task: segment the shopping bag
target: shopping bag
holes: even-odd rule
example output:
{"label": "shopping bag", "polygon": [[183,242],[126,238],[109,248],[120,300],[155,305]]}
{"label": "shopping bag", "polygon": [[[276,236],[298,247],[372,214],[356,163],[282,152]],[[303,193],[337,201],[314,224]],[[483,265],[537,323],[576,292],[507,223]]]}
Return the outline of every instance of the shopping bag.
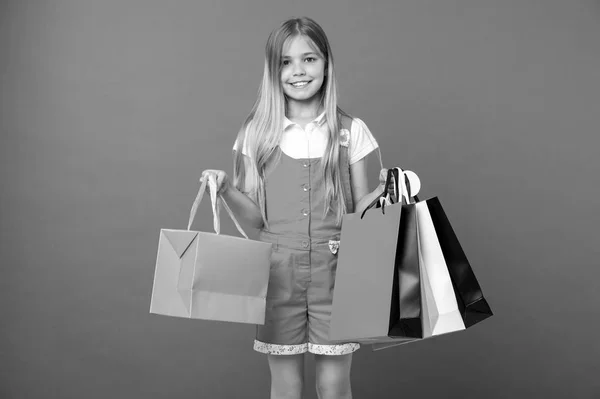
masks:
{"label": "shopping bag", "polygon": [[[272,244],[251,240],[247,236],[222,197],[215,194],[216,183],[213,178],[203,181],[191,211],[187,230],[161,229],[150,308],[150,313],[179,317],[257,324],[264,324],[267,292]],[[207,182],[212,185],[210,192],[213,212],[213,225],[215,233],[191,231],[190,228],[206,188]],[[219,211],[221,203],[232,218],[238,230],[245,238],[220,235]]]}
{"label": "shopping bag", "polygon": [[[455,235],[437,197],[420,202],[413,192],[416,203],[418,224],[419,254],[421,269],[421,286],[423,318],[423,339],[439,335],[463,330],[492,315],[491,309],[485,300],[473,272]],[[373,344],[373,349],[378,350],[388,348],[400,344],[393,342]],[[399,182],[408,182],[406,178],[398,177]],[[410,187],[406,191],[411,192]]]}
{"label": "shopping bag", "polygon": [[[330,341],[372,343],[393,340],[410,340],[422,337],[420,279],[417,246],[417,229],[416,210],[414,204],[392,203],[385,195],[394,175],[389,170],[384,194],[370,204],[364,212],[344,215],[342,225],[330,324],[329,337]],[[401,198],[401,193],[397,192],[395,198]],[[395,182],[397,191],[400,186]]]}
{"label": "shopping bag", "polygon": [[483,293],[470,264],[446,215],[438,198],[435,197],[426,201],[428,210],[432,220],[449,273],[451,279],[453,284],[460,313],[467,328],[472,326],[493,315],[492,311],[486,299],[484,298]]}
{"label": "shopping bag", "polygon": [[428,337],[463,330],[465,326],[459,308],[447,265],[427,205],[428,201],[423,201],[416,204],[418,221],[419,253],[422,260],[421,277],[423,292],[425,317],[423,319],[424,337]]}

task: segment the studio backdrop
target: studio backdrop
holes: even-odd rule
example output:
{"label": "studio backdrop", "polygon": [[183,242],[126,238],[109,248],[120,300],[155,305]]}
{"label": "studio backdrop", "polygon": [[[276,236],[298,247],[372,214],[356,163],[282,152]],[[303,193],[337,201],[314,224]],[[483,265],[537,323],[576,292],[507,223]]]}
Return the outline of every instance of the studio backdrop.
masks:
{"label": "studio backdrop", "polygon": [[[147,1],[7,0],[0,3],[0,397],[5,399],[54,398],[266,398],[270,387],[266,357],[251,350],[255,331],[253,325],[172,318],[148,313],[160,229],[185,229],[203,168],[232,170],[231,148],[241,124],[253,105],[262,75],[264,48],[269,32],[290,16],[310,16],[323,26],[331,42],[339,83],[341,108],[364,121],[380,143],[385,166],[415,170],[422,182],[421,198],[439,197],[495,315],[467,330],[376,352],[366,347],[355,353],[352,372],[355,398],[599,398],[598,380],[600,279],[598,234],[600,89],[600,7],[597,1],[522,0],[252,1]],[[212,232],[210,203],[202,203],[192,229]],[[312,358],[307,359],[306,398],[315,398]],[[232,222],[223,219],[222,234],[239,235]]]}

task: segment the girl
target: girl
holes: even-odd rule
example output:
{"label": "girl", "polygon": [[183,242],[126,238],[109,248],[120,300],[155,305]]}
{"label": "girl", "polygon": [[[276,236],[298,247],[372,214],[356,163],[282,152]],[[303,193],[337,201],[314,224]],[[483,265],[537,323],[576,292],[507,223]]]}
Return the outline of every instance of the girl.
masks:
{"label": "girl", "polygon": [[379,147],[367,127],[359,118],[352,118],[337,107],[337,85],[331,48],[321,27],[310,18],[289,19],[272,32],[267,41],[263,79],[255,105],[244,123],[234,146],[234,171],[232,183],[224,170],[203,170],[201,181],[212,175],[216,177],[218,192],[241,220],[260,230],[259,239],[273,244],[265,324],[257,327],[254,350],[267,354],[271,375],[271,398],[301,398],[303,386],[304,353],[308,351],[315,355],[317,391],[319,398],[351,398],[350,374],[352,355],[360,346],[356,343],[333,343],[328,340],[328,335],[342,214],[352,212],[360,212],[383,192],[386,169],[381,170],[379,188],[368,193],[366,162],[365,156]]}

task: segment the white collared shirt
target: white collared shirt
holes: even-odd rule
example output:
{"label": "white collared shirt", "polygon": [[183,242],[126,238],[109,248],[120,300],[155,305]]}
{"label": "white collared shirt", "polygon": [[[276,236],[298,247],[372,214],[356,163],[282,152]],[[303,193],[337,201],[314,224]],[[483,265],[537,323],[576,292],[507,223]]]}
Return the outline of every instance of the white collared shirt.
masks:
{"label": "white collared shirt", "polygon": [[[327,131],[328,127],[325,121],[325,112],[306,125],[304,129],[298,124],[293,122],[286,117],[284,120],[283,133],[279,146],[284,153],[293,158],[320,158],[323,154],[327,145],[328,137]],[[378,144],[366,125],[363,121],[358,118],[353,118],[350,130],[348,148],[349,164],[352,164],[360,160],[378,147]],[[247,149],[245,144],[242,149],[242,153],[247,155]]]}

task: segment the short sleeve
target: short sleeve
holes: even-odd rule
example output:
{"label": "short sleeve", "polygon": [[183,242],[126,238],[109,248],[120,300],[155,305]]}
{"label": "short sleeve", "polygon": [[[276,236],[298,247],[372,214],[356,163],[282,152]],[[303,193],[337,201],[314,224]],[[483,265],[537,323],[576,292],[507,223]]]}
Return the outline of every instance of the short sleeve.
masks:
{"label": "short sleeve", "polygon": [[[246,132],[244,135],[244,142],[242,148],[242,154],[248,156],[247,142],[246,139]],[[239,134],[235,141],[232,149],[235,151],[237,147],[239,138]]]}
{"label": "short sleeve", "polygon": [[350,134],[349,145],[349,164],[354,164],[379,147],[377,142],[364,122],[358,118],[353,118]]}

